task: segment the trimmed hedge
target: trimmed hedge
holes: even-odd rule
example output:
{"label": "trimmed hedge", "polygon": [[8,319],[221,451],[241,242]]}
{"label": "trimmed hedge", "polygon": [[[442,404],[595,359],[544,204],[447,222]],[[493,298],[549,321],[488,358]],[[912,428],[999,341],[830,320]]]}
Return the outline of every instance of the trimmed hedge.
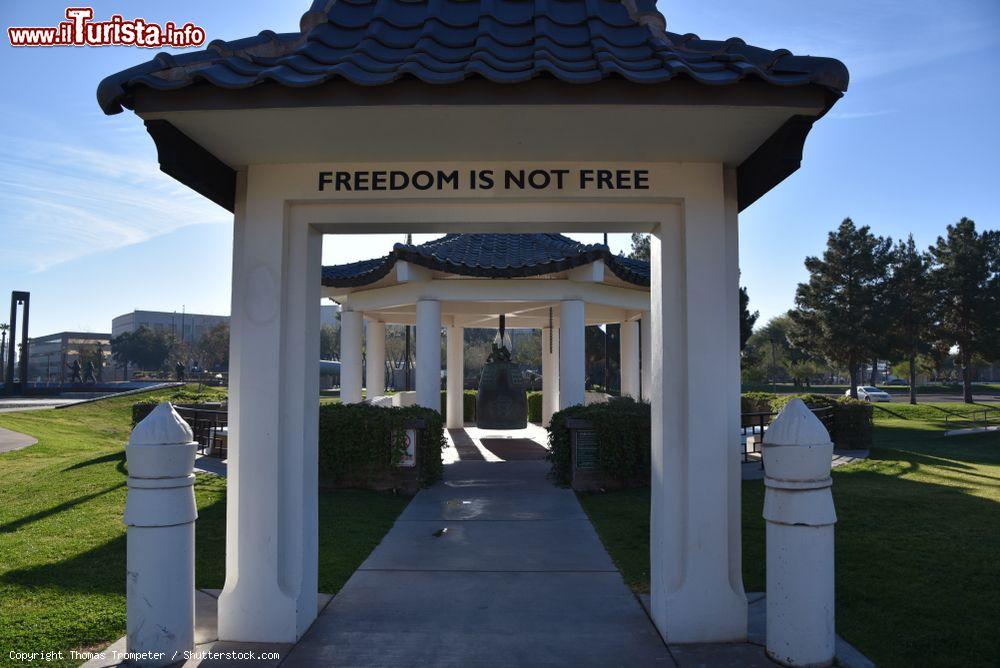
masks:
{"label": "trimmed hedge", "polygon": [[[832,408],[830,432],[831,440],[838,449],[869,449],[873,441],[873,408],[870,403],[852,399],[848,397],[817,394],[783,394],[773,396],[770,403],[771,412],[780,412],[792,398],[801,398],[809,408]],[[745,394],[760,397],[769,393],[756,392]]]}
{"label": "trimmed hedge", "polygon": [[321,483],[338,487],[383,488],[399,486],[392,483],[406,471],[395,467],[405,452],[405,424],[415,420],[423,420],[427,424],[417,445],[417,478],[420,485],[427,486],[441,479],[443,471],[441,453],[445,445],[443,419],[437,411],[420,407],[380,407],[362,404],[323,404],[319,412],[319,474]]}
{"label": "trimmed hedge", "polygon": [[633,485],[648,485],[650,473],[650,443],[651,421],[650,404],[643,402],[638,402],[629,397],[615,397],[604,403],[593,404],[589,406],[577,405],[556,412],[552,417],[548,432],[553,476],[558,484],[569,485],[572,481],[572,458],[570,433],[566,426],[566,420],[571,418],[585,420],[591,423],[597,433],[599,471],[609,478],[624,486]]}
{"label": "trimmed hedge", "polygon": [[[467,423],[476,422],[476,412],[477,390],[463,390],[463,421]],[[441,416],[447,415],[447,394],[446,390],[441,390]]]}
{"label": "trimmed hedge", "polygon": [[846,398],[837,399],[833,415],[834,428],[831,437],[836,447],[844,449],[871,449],[873,442],[873,407],[870,403]]}
{"label": "trimmed hedge", "polygon": [[528,410],[528,421],[534,423],[541,423],[543,418],[543,409],[542,392],[538,391],[534,391],[527,394]]}

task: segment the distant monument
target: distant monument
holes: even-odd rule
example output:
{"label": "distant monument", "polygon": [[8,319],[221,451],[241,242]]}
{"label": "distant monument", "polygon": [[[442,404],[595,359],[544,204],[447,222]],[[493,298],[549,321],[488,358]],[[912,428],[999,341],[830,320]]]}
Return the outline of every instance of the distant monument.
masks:
{"label": "distant monument", "polygon": [[[28,333],[30,298],[30,293],[25,291],[12,291],[9,326],[9,345],[6,352],[6,369],[4,390],[6,394],[13,394],[18,390],[22,391],[27,390],[29,346]],[[17,308],[20,304],[22,308],[22,327],[20,349],[18,384],[14,382],[15,355],[17,335]],[[1,358],[0,365],[4,362]]]}
{"label": "distant monument", "polygon": [[70,384],[79,384],[82,382],[81,373],[81,366],[79,360],[75,360],[71,364],[67,365],[71,372]]}

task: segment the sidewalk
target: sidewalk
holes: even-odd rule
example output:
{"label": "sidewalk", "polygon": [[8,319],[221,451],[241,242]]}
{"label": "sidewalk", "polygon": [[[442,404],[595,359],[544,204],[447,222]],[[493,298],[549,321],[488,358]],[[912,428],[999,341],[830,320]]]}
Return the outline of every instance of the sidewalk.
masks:
{"label": "sidewalk", "polygon": [[543,461],[480,461],[460,461],[446,467],[444,483],[418,493],[380,544],[282,662],[287,666],[346,665],[384,666],[389,665],[674,665],[669,652],[634,595],[629,591],[571,490],[557,488],[545,476],[550,465]]}

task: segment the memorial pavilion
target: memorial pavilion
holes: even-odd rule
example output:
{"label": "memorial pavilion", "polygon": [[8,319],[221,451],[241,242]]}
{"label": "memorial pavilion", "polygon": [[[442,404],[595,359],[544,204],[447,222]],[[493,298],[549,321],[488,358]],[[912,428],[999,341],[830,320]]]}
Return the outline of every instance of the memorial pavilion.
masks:
{"label": "memorial pavilion", "polygon": [[[651,573],[650,614],[659,632],[672,643],[738,641],[747,637],[747,605],[741,575],[739,432],[740,411],[738,214],[799,169],[807,134],[847,90],[848,72],[839,61],[750,46],[738,37],[719,42],[671,31],[651,0],[314,0],[295,32],[212,42],[204,51],[168,54],[106,78],[98,88],[99,105],[110,115],[129,109],[145,122],[163,171],[234,214],[226,585],[218,601],[221,640],[290,642],[300,638],[317,616],[317,469],[319,310],[322,288],[322,235],[369,233],[505,233],[652,232],[648,306],[606,255],[591,263],[589,280],[574,281],[568,268],[563,291],[540,286],[527,303],[556,304],[564,349],[595,310],[615,306],[632,315],[648,307],[649,393],[652,414]],[[448,294],[451,282],[406,255],[383,280],[404,282],[419,330],[448,322],[448,302],[526,301],[483,282],[482,293]],[[560,406],[580,399],[581,373],[560,350]],[[354,312],[386,313],[374,287],[345,295]],[[602,290],[637,297],[614,306],[592,300]],[[485,305],[469,315],[494,315],[498,309]],[[571,282],[587,286],[586,294],[568,292]]]}
{"label": "memorial pavilion", "polygon": [[[382,258],[323,268],[323,294],[341,304],[341,400],[350,403],[362,400],[362,319],[364,324],[367,399],[384,394],[385,324],[417,325],[416,403],[420,405],[439,408],[441,329],[446,328],[447,428],[463,427],[463,336],[465,327],[496,328],[499,317],[505,315],[507,327],[542,329],[543,424],[558,409],[585,402],[584,326],[621,322],[621,393],[641,399],[641,368],[650,369],[649,346],[645,346],[645,364],[640,364],[640,331],[649,342],[649,263],[617,256],[604,245],[585,245],[560,234],[450,234],[422,245],[396,244],[391,253]],[[647,395],[651,380],[644,378]]]}

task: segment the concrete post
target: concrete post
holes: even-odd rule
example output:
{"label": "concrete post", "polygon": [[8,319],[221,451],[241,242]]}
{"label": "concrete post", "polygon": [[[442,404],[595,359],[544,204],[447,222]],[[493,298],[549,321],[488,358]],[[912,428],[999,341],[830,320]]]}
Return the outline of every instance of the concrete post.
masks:
{"label": "concrete post", "polygon": [[640,399],[640,377],[639,322],[633,320],[621,323],[620,350],[621,390],[622,396],[629,396],[636,399]]}
{"label": "concrete post", "polygon": [[127,526],[127,576],[126,581],[127,651],[131,653],[158,653],[163,659],[151,658],[137,663],[144,666],[162,666],[176,662],[177,656],[194,649],[195,601],[195,524],[197,514],[193,485],[195,477],[192,473],[197,445],[192,438],[192,430],[168,402],[160,404],[134,428],[125,449],[128,465],[128,490],[124,521]]}
{"label": "concrete post", "polygon": [[368,321],[366,328],[366,397],[370,399],[385,394],[385,323],[376,321]]}
{"label": "concrete post", "polygon": [[834,527],[836,517],[831,490],[832,481],[830,475],[833,445],[825,427],[800,399],[792,399],[765,432],[763,451],[765,470],[765,498],[763,514],[766,521],[767,624],[766,629],[766,651],[770,658],[785,666],[831,666],[835,656],[834,544]]}
{"label": "concrete post", "polygon": [[542,422],[543,426],[548,426],[553,413],[559,410],[559,338],[560,334],[558,328],[542,328],[542,377],[543,409]]}
{"label": "concrete post", "polygon": [[363,314],[360,312],[343,310],[341,314],[341,402],[345,404],[357,403],[362,400],[362,348],[361,350]]}
{"label": "concrete post", "polygon": [[643,401],[650,401],[652,386],[652,349],[651,318],[650,312],[644,311],[639,322],[640,333],[641,363],[640,375],[641,377],[641,383],[640,394]]}
{"label": "concrete post", "polygon": [[461,429],[464,425],[464,328],[452,325],[447,328],[447,405],[446,428],[451,429]]}
{"label": "concrete post", "polygon": [[560,332],[561,336],[559,354],[559,409],[585,403],[586,362],[585,357],[585,306],[583,300],[568,300],[560,302]]}
{"label": "concrete post", "polygon": [[416,403],[421,406],[440,411],[441,340],[441,313],[440,302],[432,300],[419,300],[416,306],[416,324],[417,328],[416,359],[417,374],[416,381]]}

